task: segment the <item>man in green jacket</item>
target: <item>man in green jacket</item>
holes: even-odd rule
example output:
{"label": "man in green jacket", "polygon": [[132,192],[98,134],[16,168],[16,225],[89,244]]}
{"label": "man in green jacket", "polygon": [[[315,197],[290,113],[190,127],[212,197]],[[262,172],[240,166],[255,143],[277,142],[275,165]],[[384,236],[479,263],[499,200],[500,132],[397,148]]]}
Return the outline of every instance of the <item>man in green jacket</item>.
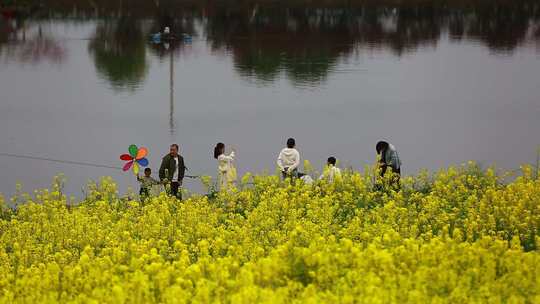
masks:
{"label": "man in green jacket", "polygon": [[168,191],[169,195],[174,196],[181,200],[182,198],[182,194],[180,188],[182,184],[186,169],[183,157],[179,153],[179,146],[176,144],[172,144],[170,147],[170,153],[164,156],[159,170],[159,177],[161,181],[166,182],[170,182],[170,188]]}

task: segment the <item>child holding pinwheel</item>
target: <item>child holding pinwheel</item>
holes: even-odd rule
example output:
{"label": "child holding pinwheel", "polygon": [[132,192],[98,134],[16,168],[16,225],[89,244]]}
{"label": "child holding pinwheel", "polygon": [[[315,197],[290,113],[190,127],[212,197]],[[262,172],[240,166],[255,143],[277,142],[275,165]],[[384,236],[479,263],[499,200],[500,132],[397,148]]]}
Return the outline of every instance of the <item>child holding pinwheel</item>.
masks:
{"label": "child holding pinwheel", "polygon": [[148,160],[146,157],[148,154],[148,150],[144,147],[139,148],[135,145],[130,145],[128,149],[129,154],[123,154],[120,156],[120,160],[127,161],[124,165],[122,169],[124,172],[132,169],[134,174],[136,175],[137,179],[140,184],[140,195],[141,201],[143,201],[150,196],[150,191],[152,186],[160,184],[160,182],[151,177],[151,169],[147,167],[144,171],[144,177],[141,177],[139,174],[140,167],[144,167],[148,166]]}
{"label": "child holding pinwheel", "polygon": [[140,177],[140,175],[137,175],[137,179],[140,184],[140,192],[139,192],[141,200],[142,201],[146,200],[150,195],[150,190],[152,186],[161,184],[159,181],[151,177],[151,169],[149,168],[145,168],[144,173],[144,177]]}

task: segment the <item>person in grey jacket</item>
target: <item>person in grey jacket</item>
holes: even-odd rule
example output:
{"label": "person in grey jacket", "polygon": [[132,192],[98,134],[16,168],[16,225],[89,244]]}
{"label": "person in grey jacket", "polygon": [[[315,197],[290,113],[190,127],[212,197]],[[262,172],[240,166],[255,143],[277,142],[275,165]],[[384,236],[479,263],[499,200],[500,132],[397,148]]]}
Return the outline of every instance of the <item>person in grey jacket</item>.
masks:
{"label": "person in grey jacket", "polygon": [[396,148],[392,145],[385,141],[379,141],[376,145],[376,153],[380,156],[379,163],[381,171],[381,176],[384,176],[389,167],[395,175],[396,174],[398,183],[401,172],[401,162]]}
{"label": "person in grey jacket", "polygon": [[162,182],[170,182],[170,187],[168,191],[169,195],[174,196],[181,200],[182,198],[181,188],[186,169],[183,157],[179,153],[179,146],[176,144],[172,144],[170,147],[170,152],[163,157],[161,165],[159,171],[159,177]]}

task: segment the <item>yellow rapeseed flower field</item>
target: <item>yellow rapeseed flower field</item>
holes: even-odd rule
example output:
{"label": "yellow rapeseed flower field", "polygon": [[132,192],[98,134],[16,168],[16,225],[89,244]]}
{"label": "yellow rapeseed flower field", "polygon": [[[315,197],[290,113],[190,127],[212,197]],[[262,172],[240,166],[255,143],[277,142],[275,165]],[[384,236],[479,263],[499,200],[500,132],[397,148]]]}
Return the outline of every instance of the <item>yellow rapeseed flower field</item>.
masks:
{"label": "yellow rapeseed flower field", "polygon": [[297,182],[282,182],[275,176],[246,176],[237,190],[212,196],[194,196],[181,202],[162,194],[143,203],[120,197],[112,180],[107,178],[88,190],[86,199],[74,205],[62,194],[58,185],[30,196],[16,198],[17,209],[9,208],[3,198],[0,225],[0,303],[11,303],[370,303],[540,303],[540,181],[531,168],[525,166],[517,177],[501,177],[492,170],[479,170],[472,165],[402,179],[401,189],[397,191],[385,183],[376,181],[372,172],[344,172],[342,179],[333,184],[319,183],[308,185]]}

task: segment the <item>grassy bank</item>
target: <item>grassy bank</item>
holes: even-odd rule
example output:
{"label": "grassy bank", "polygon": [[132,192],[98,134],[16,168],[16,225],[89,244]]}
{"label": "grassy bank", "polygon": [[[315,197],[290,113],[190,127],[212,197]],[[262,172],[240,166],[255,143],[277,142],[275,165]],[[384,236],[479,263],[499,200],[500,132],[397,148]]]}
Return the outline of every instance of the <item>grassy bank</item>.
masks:
{"label": "grassy bank", "polygon": [[114,184],[108,178],[91,188],[86,199],[77,206],[70,206],[58,187],[37,193],[35,198],[20,199],[17,210],[3,208],[0,223],[0,302],[9,303],[18,302],[155,303],[256,303],[324,302],[329,303],[538,303],[540,299],[540,254],[540,181],[534,169],[525,167],[519,176],[506,183],[491,170],[480,170],[474,165],[403,179],[402,191],[376,190],[371,173],[349,173],[334,184],[302,185],[281,183],[276,176],[245,177],[241,190],[210,199],[202,196],[180,202],[162,195],[144,203],[119,198]]}

